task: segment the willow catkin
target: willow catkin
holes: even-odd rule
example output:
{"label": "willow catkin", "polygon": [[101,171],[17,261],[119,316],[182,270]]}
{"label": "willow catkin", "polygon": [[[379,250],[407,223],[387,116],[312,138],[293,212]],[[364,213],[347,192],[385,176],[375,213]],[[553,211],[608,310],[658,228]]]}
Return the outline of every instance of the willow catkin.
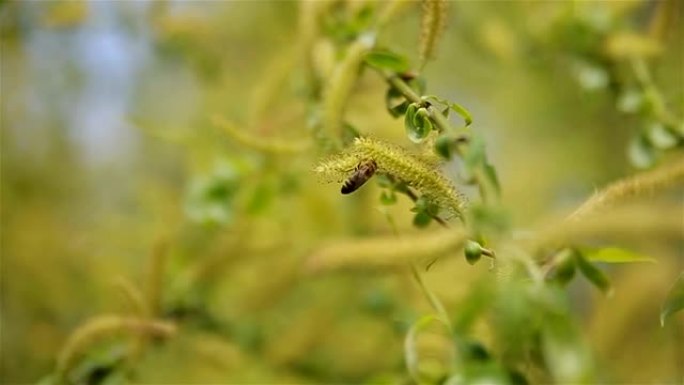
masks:
{"label": "willow catkin", "polygon": [[86,354],[91,346],[107,338],[124,335],[146,335],[162,337],[168,337],[174,334],[176,330],[175,324],[163,321],[148,320],[134,317],[126,317],[115,315],[102,315],[91,319],[83,325],[78,328],[68,339],[58,357],[57,364],[57,374],[60,379],[66,379],[69,372],[78,362],[81,357]]}
{"label": "willow catkin", "polygon": [[352,148],[336,156],[322,162],[313,170],[330,179],[335,179],[339,180],[348,177],[350,172],[362,161],[373,160],[377,166],[377,172],[387,174],[405,183],[409,186],[416,189],[424,198],[451,213],[461,216],[466,204],[466,198],[455,189],[451,182],[438,171],[423,161],[418,157],[410,154],[400,147],[374,139],[366,137],[355,138]]}
{"label": "willow catkin", "polygon": [[258,151],[275,154],[294,154],[301,153],[309,148],[313,143],[308,139],[294,139],[290,140],[259,137],[248,134],[245,130],[240,128],[218,115],[212,116],[212,124],[219,128],[238,143]]}
{"label": "willow catkin", "polygon": [[438,41],[445,27],[447,18],[447,2],[444,0],[422,0],[422,6],[423,10],[421,22],[420,48],[420,58],[422,68],[428,60],[434,57]]}
{"label": "willow catkin", "polygon": [[341,134],[343,113],[345,108],[350,94],[355,83],[365,55],[375,45],[375,35],[368,33],[359,37],[347,48],[344,59],[336,66],[332,73],[331,77],[324,90],[323,99],[323,127],[326,133],[337,142],[341,138]]}
{"label": "willow catkin", "polygon": [[382,269],[405,268],[408,262],[431,259],[459,250],[467,238],[465,229],[457,229],[441,230],[436,232],[402,236],[384,236],[365,239],[357,239],[346,241],[333,242],[322,246],[311,254],[305,264],[305,268],[308,273],[319,273],[341,269]]}
{"label": "willow catkin", "polygon": [[672,185],[684,182],[684,157],[681,157],[667,164],[661,166],[655,169],[632,176],[615,182],[595,194],[578,208],[568,219],[571,221],[577,221],[590,214],[599,211],[626,199],[666,188]]}

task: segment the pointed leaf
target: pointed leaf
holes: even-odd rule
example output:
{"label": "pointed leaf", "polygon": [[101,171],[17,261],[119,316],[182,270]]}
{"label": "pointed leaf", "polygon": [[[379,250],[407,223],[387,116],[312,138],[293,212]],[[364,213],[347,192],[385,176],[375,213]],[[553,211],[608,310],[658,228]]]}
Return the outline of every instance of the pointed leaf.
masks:
{"label": "pointed leaf", "polygon": [[606,275],[599,269],[590,262],[581,254],[578,251],[576,254],[576,259],[577,265],[582,273],[592,284],[598,288],[608,296],[612,295],[612,289],[609,281]]}
{"label": "pointed leaf", "polygon": [[684,309],[684,270],[679,276],[670,290],[662,307],[660,315],[660,320],[661,326],[664,326],[666,319],[675,313]]}
{"label": "pointed leaf", "polygon": [[418,211],[414,217],[413,222],[413,223],[416,227],[421,228],[427,227],[430,223],[432,219],[432,218],[427,212],[423,211],[419,211],[419,213]]}
{"label": "pointed leaf", "polygon": [[391,205],[395,203],[396,203],[397,199],[396,195],[393,191],[389,190],[391,191],[383,191],[381,194],[380,200],[383,205]]}
{"label": "pointed leaf", "polygon": [[643,135],[639,135],[630,142],[628,150],[629,159],[634,166],[641,169],[649,168],[655,164],[657,155],[651,143]]}
{"label": "pointed leaf", "polygon": [[627,250],[615,247],[604,247],[606,248],[590,249],[582,249],[582,253],[586,258],[588,260],[593,262],[616,263],[653,262],[651,263],[657,262],[653,257],[646,256]]}
{"label": "pointed leaf", "polygon": [[431,100],[444,105],[445,106],[454,111],[461,116],[464,120],[467,127],[473,122],[472,116],[468,110],[460,104],[449,101],[438,97],[433,95],[423,96],[423,100]]}
{"label": "pointed leaf", "polygon": [[399,73],[408,71],[411,68],[407,58],[396,53],[385,50],[375,50],[366,54],[365,59],[366,64],[381,70],[387,70]]}

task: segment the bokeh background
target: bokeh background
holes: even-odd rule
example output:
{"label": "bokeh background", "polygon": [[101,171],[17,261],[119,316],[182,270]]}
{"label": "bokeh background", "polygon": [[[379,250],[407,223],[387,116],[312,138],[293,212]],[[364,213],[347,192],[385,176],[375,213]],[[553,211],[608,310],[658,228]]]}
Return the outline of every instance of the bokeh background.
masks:
{"label": "bokeh background", "polygon": [[[1,353],[0,379],[7,384],[34,383],[54,372],[56,359],[71,332],[96,314],[126,314],[132,310],[126,291],[132,286],[150,290],[150,266],[161,260],[159,314],[179,326],[175,336],[150,346],[135,360],[134,383],[368,383],[405,381],[403,342],[408,325],[430,308],[407,269],[336,271],[314,274],[305,269],[307,257],[325,241],[391,234],[394,224],[401,234],[421,232],[412,227],[408,201],[385,207],[378,202],[379,188],[373,183],[348,198],[340,195],[337,184],[321,183],[311,171],[321,156],[315,152],[273,156],[243,146],[211,123],[217,113],[252,135],[296,139],[309,136],[307,103],[301,90],[307,74],[297,50],[301,4],[294,1],[61,1],[37,2],[1,1],[1,95]],[[504,203],[514,228],[522,232],[547,215],[567,212],[611,180],[636,172],[629,144],[645,128],[642,116],[622,113],[610,77],[614,68],[588,56],[582,45],[614,33],[647,34],[662,1],[550,2],[450,2],[450,17],[436,57],[424,70],[429,92],[468,106],[501,180]],[[575,317],[593,352],[601,383],[674,383],[684,378],[684,335],[681,317],[662,329],[657,319],[662,300],[684,265],[682,234],[666,242],[648,236],[629,240],[629,246],[658,262],[606,267],[616,292],[609,299],[579,278],[569,288]],[[684,112],[682,6],[666,6],[657,47],[643,43],[632,50],[646,59],[658,90],[677,117]],[[408,146],[402,122],[391,118],[384,108],[385,83],[372,71],[365,70],[355,86],[345,116],[359,131]],[[458,252],[426,271],[424,278],[450,311],[456,313],[473,283],[491,274],[486,263],[469,266]],[[379,36],[379,43],[417,62],[421,7],[408,5]],[[664,196],[656,195],[637,203],[647,212],[684,216],[668,208],[682,200],[682,188]],[[92,366],[117,359],[121,347],[110,344],[91,354]],[[566,35],[557,31],[575,19],[593,27]],[[383,2],[339,2],[352,10],[383,6]]]}

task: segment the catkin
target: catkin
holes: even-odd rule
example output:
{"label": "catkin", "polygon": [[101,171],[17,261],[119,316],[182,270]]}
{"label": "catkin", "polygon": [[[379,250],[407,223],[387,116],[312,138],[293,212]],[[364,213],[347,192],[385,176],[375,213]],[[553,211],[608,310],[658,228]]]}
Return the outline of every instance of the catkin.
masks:
{"label": "catkin", "polygon": [[374,139],[365,137],[355,139],[352,149],[320,163],[314,170],[330,179],[341,179],[349,176],[350,172],[362,161],[373,160],[377,166],[377,172],[390,175],[414,188],[425,198],[450,212],[461,216],[466,202],[465,197],[456,190],[449,180],[436,170],[424,162],[418,157],[410,154],[400,147]]}
{"label": "catkin", "polygon": [[69,372],[83,355],[86,353],[91,346],[109,337],[129,334],[138,335],[142,334],[154,336],[167,337],[175,333],[176,329],[175,325],[171,323],[162,321],[147,320],[133,317],[125,317],[114,315],[102,315],[92,319],[77,329],[69,338],[59,355],[57,365],[57,373],[59,378],[65,379]]}
{"label": "catkin", "polygon": [[244,129],[239,128],[219,115],[212,116],[212,124],[221,129],[228,135],[237,142],[247,147],[263,152],[275,154],[295,154],[303,152],[311,146],[312,142],[307,139],[302,139],[298,140],[294,139],[290,140],[257,137],[247,133]]}
{"label": "catkin", "polygon": [[420,56],[421,68],[430,59],[434,57],[438,40],[445,28],[447,16],[447,4],[445,0],[423,0],[422,3],[423,12],[421,22],[420,49]]}
{"label": "catkin", "polygon": [[324,90],[323,103],[323,127],[327,134],[336,141],[341,137],[341,129],[344,109],[350,94],[358,76],[359,71],[365,55],[373,46],[375,42],[375,37],[371,34],[366,34],[361,36],[348,47],[344,58],[334,69],[331,77]]}
{"label": "catkin", "polygon": [[429,233],[423,233],[399,237],[393,236],[384,236],[358,240],[334,242],[324,245],[312,253],[306,262],[305,268],[308,273],[319,273],[343,269],[382,269],[405,268],[406,263],[434,258],[457,251],[463,244],[467,238],[467,232],[463,229],[450,229]]}

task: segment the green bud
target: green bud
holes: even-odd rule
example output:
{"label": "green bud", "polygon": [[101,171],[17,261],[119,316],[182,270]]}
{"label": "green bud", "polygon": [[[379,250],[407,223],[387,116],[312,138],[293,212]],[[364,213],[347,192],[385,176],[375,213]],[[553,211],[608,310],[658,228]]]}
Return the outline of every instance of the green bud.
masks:
{"label": "green bud", "polygon": [[464,252],[467,262],[472,265],[479,261],[482,255],[482,249],[480,244],[474,241],[470,240],[466,242],[464,248]]}

